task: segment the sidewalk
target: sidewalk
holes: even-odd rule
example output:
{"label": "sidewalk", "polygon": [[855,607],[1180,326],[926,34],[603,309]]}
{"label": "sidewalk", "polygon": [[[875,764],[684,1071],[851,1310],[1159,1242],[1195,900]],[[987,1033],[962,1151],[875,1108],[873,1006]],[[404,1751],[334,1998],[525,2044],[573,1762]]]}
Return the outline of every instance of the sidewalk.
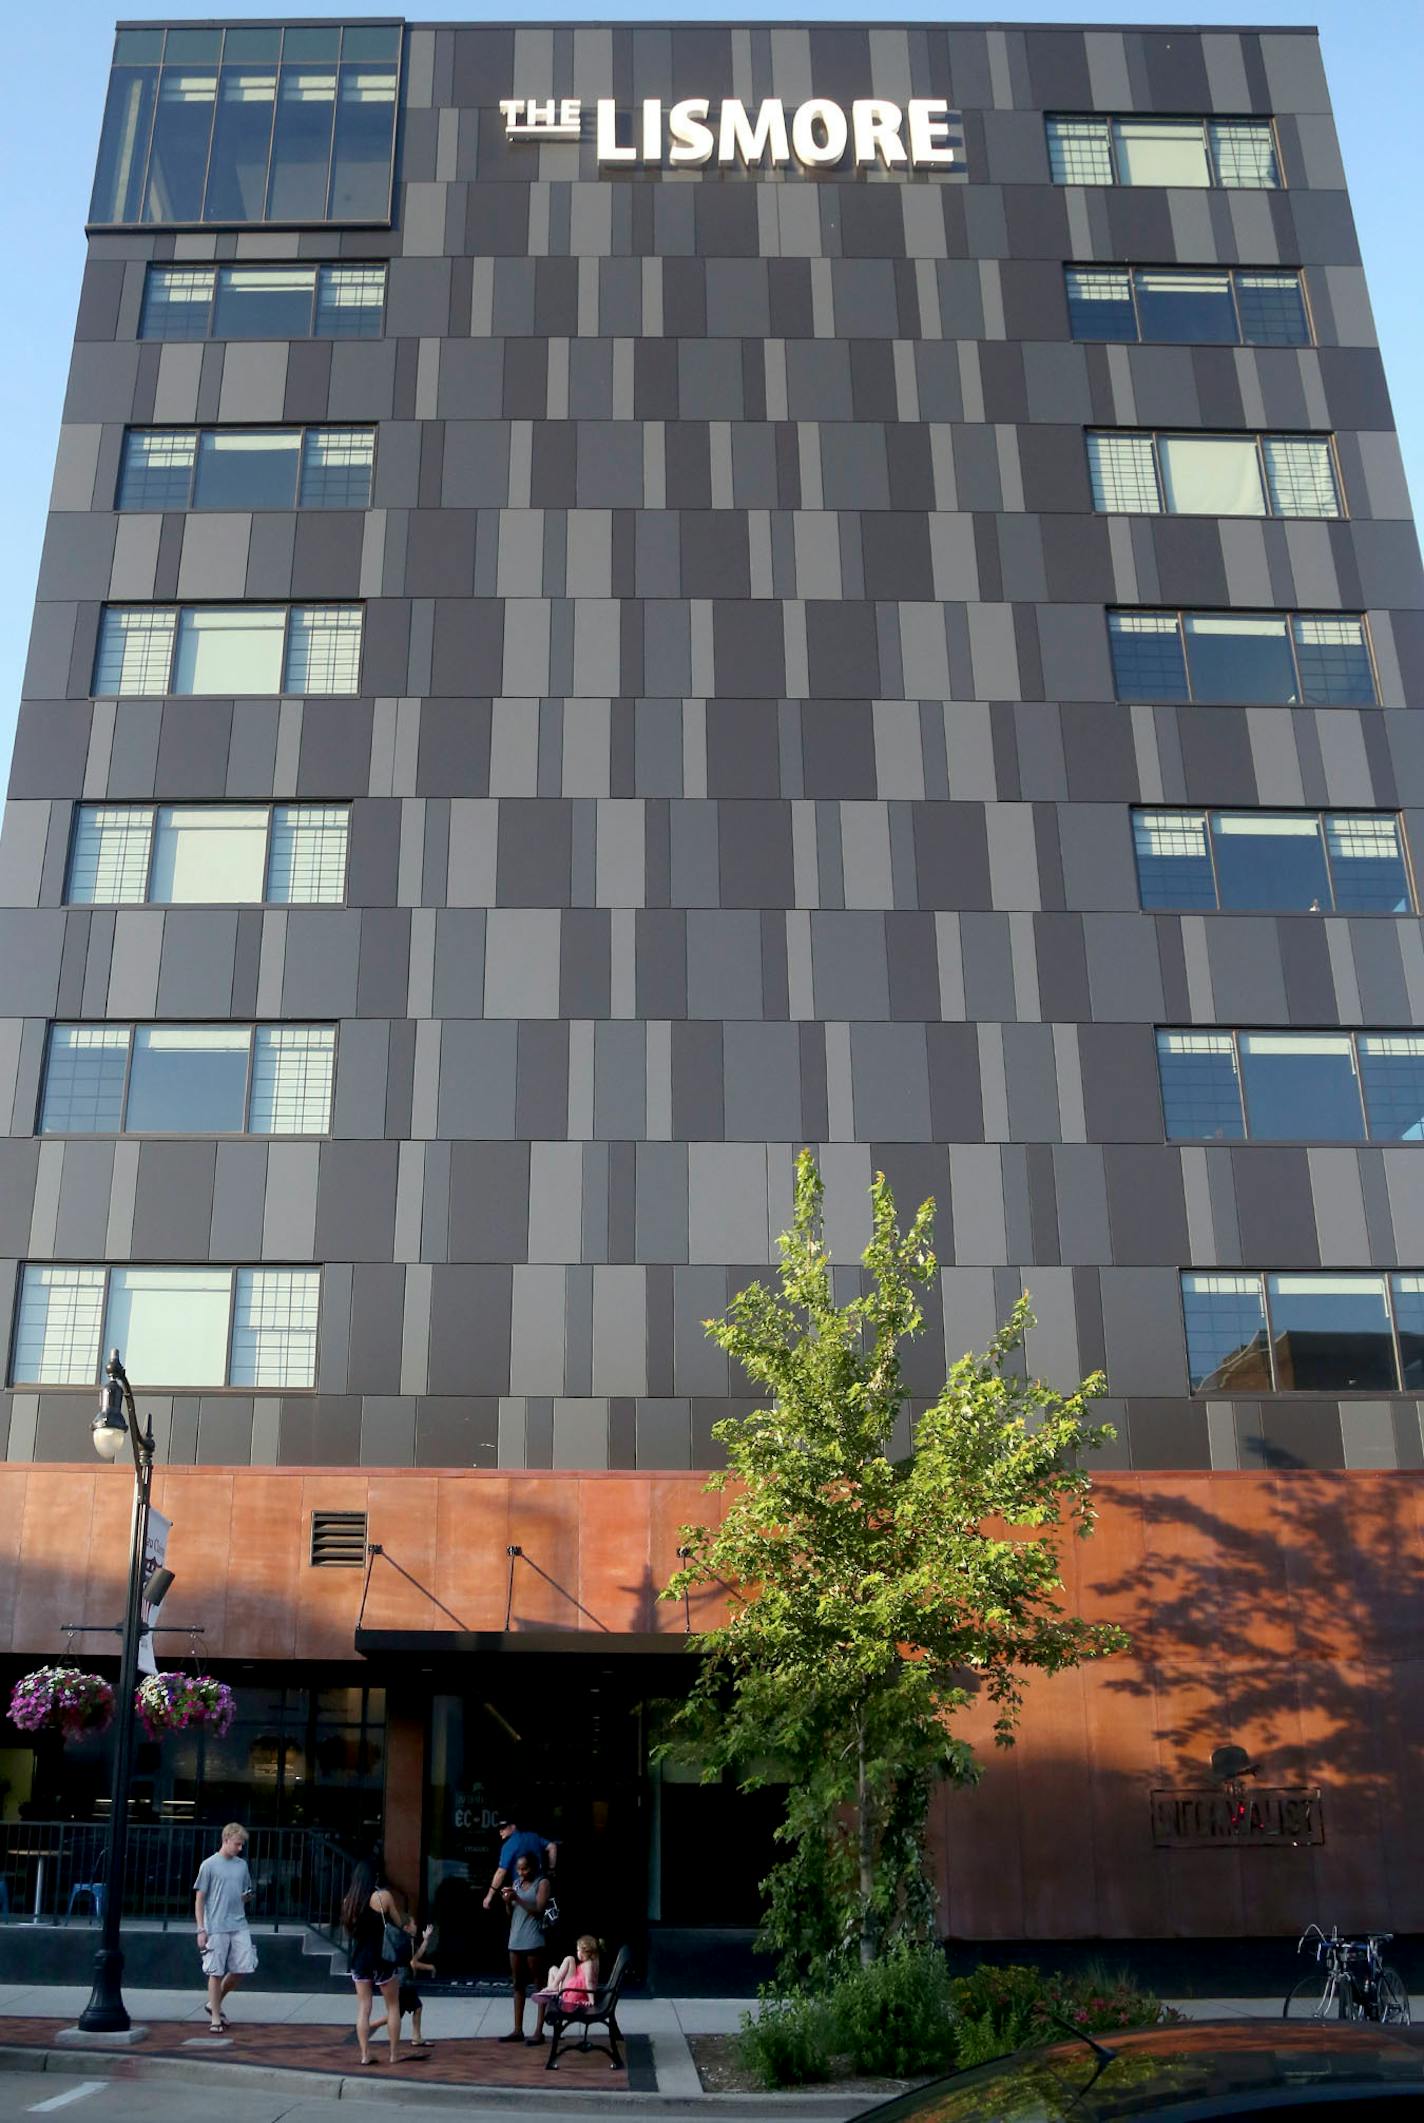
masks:
{"label": "sidewalk", "polygon": [[[787,2116],[843,2123],[882,2095],[822,2090],[759,2096],[703,2092],[688,2037],[735,2032],[749,2005],[741,1999],[629,1999],[619,2012],[627,2065],[616,2071],[599,2051],[562,2050],[556,2072],[545,2070],[549,2048],[500,2043],[511,2022],[510,1998],[430,1998],[425,2005],[425,2033],[435,2047],[424,2059],[359,2067],[352,1998],[329,1994],[239,1993],[231,2000],[230,2031],[223,2038],[208,2035],[206,2005],[196,1992],[127,1988],[124,1996],[133,2021],[149,2030],[143,2043],[72,2047],[64,2039],[89,1996],[88,1987],[0,1985],[0,2071],[26,2070],[172,2081],[176,2073],[189,2085],[211,2074],[214,2085],[289,2088],[304,2098],[383,2099],[400,2105],[461,2099],[496,2108],[654,2112],[687,2117],[734,2108],[741,2118]],[[1187,2018],[1278,2018],[1282,2002],[1271,1997],[1172,2000]],[[373,2034],[373,2052],[384,2057],[384,2036]],[[1411,2001],[1417,2017],[1424,2017],[1424,1997]]]}

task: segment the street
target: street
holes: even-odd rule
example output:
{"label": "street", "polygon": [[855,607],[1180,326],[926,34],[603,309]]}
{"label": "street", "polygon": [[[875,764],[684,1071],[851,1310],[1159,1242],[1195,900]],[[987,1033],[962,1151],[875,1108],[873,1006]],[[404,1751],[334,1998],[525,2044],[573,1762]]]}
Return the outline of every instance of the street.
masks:
{"label": "street", "polygon": [[[332,2097],[289,2090],[264,2091],[225,2084],[215,2089],[210,2077],[195,2070],[192,2077],[116,2079],[87,2075],[78,2059],[73,2073],[0,2070],[0,2123],[17,2123],[32,2116],[64,2118],[64,2123],[187,2123],[219,2106],[224,2123],[332,2123]],[[505,2101],[497,2107],[454,2092],[430,2101],[412,2100],[408,2087],[381,2100],[377,2086],[364,2096],[343,2088],[343,2097],[395,2112],[407,2123],[449,2123],[454,2114],[465,2123],[507,2122],[516,2109],[521,2123],[583,2123],[595,2114],[609,2123],[625,2123],[640,2110],[638,2101],[596,2096],[583,2101],[572,2095],[543,2106]],[[725,2113],[734,2120],[740,2111],[730,2107]]]}

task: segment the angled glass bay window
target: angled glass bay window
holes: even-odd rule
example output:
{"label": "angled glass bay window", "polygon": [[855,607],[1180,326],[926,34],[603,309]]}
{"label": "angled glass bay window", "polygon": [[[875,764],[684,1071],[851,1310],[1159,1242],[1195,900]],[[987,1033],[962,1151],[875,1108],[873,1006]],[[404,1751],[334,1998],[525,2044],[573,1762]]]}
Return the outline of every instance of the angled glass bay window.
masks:
{"label": "angled glass bay window", "polygon": [[330,1131],[336,1028],[329,1026],[169,1025],[54,1025],[50,1026],[39,1132],[72,1135],[150,1134],[155,1135],[324,1135]]}
{"label": "angled glass bay window", "polygon": [[12,1361],[12,1376],[15,1382],[61,1385],[92,1385],[98,1378],[100,1333],[105,1301],[106,1276],[103,1268],[29,1265],[23,1268]]}
{"label": "angled glass bay window", "polygon": [[1280,183],[1272,126],[1268,120],[1149,117],[1049,117],[1046,123],[1051,180],[1059,184],[1136,185],[1273,189]]}
{"label": "angled glass bay window", "polygon": [[254,510],[290,508],[295,504],[301,437],[299,430],[216,430],[204,432],[200,437],[193,505],[203,509]]}
{"label": "angled glass bay window", "polygon": [[50,1032],[39,1132],[117,1134],[121,1129],[130,1034],[127,1026],[55,1025]]}
{"label": "angled glass bay window", "polygon": [[1391,1292],[1400,1356],[1402,1386],[1406,1392],[1424,1390],[1424,1276],[1407,1274],[1390,1277]]}
{"label": "angled glass bay window", "polygon": [[349,813],[345,805],[279,805],[274,807],[213,804],[166,806],[81,805],[76,814],[66,895],[72,904],[236,904],[270,902],[281,904],[339,904],[344,898]]}
{"label": "angled glass bay window", "polygon": [[153,807],[90,805],[78,808],[71,846],[66,897],[73,904],[115,904],[142,903],[146,896],[154,817]]}
{"label": "angled glass bay window", "polygon": [[1165,435],[1157,439],[1163,491],[1169,513],[1260,516],[1266,513],[1255,440],[1250,437]]}
{"label": "angled glass bay window", "polygon": [[1266,1277],[1276,1390],[1395,1391],[1398,1387],[1398,1373],[1383,1276],[1314,1274],[1278,1275]]}
{"label": "angled glass bay window", "polygon": [[1159,1031],[1157,1035],[1158,1065],[1167,1140],[1240,1140],[1245,1134],[1234,1044],[1231,1034]]}
{"label": "angled glass bay window", "polygon": [[1207,128],[1215,183],[1225,188],[1275,189],[1279,187],[1280,179],[1272,128],[1268,122],[1257,120],[1210,120]]}
{"label": "angled glass bay window", "polygon": [[1255,1032],[1239,1034],[1240,1068],[1246,1103],[1248,1136],[1257,1140],[1360,1140],[1365,1133],[1352,1035],[1346,1034]]}
{"label": "angled glass bay window", "polygon": [[139,329],[140,338],[165,340],[351,338],[381,335],[386,279],[384,266],[295,265],[194,267],[149,266]]}
{"label": "angled glass bay window", "polygon": [[318,1270],[264,1269],[237,1270],[229,1381],[234,1386],[307,1388],[315,1383],[320,1278]]}
{"label": "angled glass bay window", "polygon": [[1412,1033],[1362,1034],[1358,1036],[1359,1067],[1370,1136],[1373,1140],[1424,1143],[1424,1036]]}
{"label": "angled glass bay window", "polygon": [[12,1383],[35,1386],[91,1386],[98,1382],[103,1353],[114,1346],[142,1353],[146,1378],[156,1388],[180,1389],[269,1386],[306,1390],[315,1384],[321,1271],[313,1268],[234,1268],[222,1266],[64,1266],[27,1263],[22,1269],[11,1368]]}
{"label": "angled glass bay window", "polygon": [[283,693],[353,694],[358,690],[362,625],[360,606],[267,606],[234,604],[170,608],[106,607],[102,615],[93,686],[95,695],[247,696]]}
{"label": "angled glass bay window", "polygon": [[1412,904],[1406,862],[1397,819],[1381,814],[1140,810],[1134,813],[1134,839],[1141,902],[1144,907],[1221,909],[1230,911],[1408,913]]}
{"label": "angled glass bay window", "polygon": [[90,215],[93,223],[249,224],[266,222],[389,222],[401,37],[397,24],[330,25],[124,30],[118,33]]}
{"label": "angled glass bay window", "polygon": [[1374,705],[1377,696],[1362,618],[1352,615],[1328,615],[1183,612],[1179,614],[1118,610],[1107,614],[1117,698],[1142,701],[1186,699],[1212,703]]}
{"label": "angled glass bay window", "polygon": [[1070,331],[1074,339],[1157,343],[1305,345],[1310,341],[1309,323],[1298,272],[1277,270],[1095,267],[1074,267],[1065,269]]}
{"label": "angled glass bay window", "polygon": [[1191,1391],[1208,1394],[1242,1394],[1272,1389],[1272,1376],[1260,1275],[1184,1273],[1181,1281]]}
{"label": "angled glass bay window", "polygon": [[369,506],[374,456],[373,428],[294,427],[265,429],[131,430],[126,434],[117,500],[120,510],[207,509],[257,511],[300,507],[363,508]]}
{"label": "angled glass bay window", "polygon": [[1117,182],[1129,185],[1166,185],[1204,189],[1212,182],[1201,121],[1195,120],[1134,119],[1114,119],[1112,126]]}
{"label": "angled glass bay window", "polygon": [[1212,515],[1338,517],[1341,511],[1328,438],[1210,434],[1142,434],[1111,430],[1088,432],[1087,443],[1095,508],[1106,512],[1155,513],[1165,507],[1168,512]]}

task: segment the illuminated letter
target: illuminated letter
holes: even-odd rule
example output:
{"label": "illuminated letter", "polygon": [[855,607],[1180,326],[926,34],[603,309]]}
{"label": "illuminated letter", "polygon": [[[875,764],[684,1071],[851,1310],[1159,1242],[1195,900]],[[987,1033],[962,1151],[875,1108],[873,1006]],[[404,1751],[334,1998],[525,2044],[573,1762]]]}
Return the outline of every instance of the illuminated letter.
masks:
{"label": "illuminated letter", "polygon": [[744,104],[738,99],[726,99],[722,102],[718,162],[723,165],[731,164],[738,152],[746,165],[758,164],[770,144],[773,164],[784,164],[789,158],[787,130],[783,103],[777,98],[760,103],[755,126],[749,124]]}
{"label": "illuminated letter", "polygon": [[910,159],[915,166],[952,164],[960,159],[958,148],[946,143],[948,103],[943,99],[919,99],[910,101],[907,107]]}
{"label": "illuminated letter", "polygon": [[874,164],[878,150],[887,168],[905,164],[908,158],[900,137],[901,110],[896,104],[880,99],[856,100],[852,106],[852,119],[855,161],[859,165]]}
{"label": "illuminated letter", "polygon": [[692,166],[704,165],[711,159],[715,144],[713,132],[705,122],[709,109],[708,99],[692,99],[675,103],[669,112],[668,129],[672,144],[668,158],[670,164]]}
{"label": "illuminated letter", "polygon": [[546,101],[531,99],[527,105],[527,122],[533,127],[552,127],[555,123],[555,100],[551,98]]}
{"label": "illuminated letter", "polygon": [[581,103],[579,99],[571,98],[561,100],[559,111],[559,122],[562,127],[577,128],[581,123]]}
{"label": "illuminated letter", "polygon": [[616,138],[616,103],[611,99],[598,99],[596,106],[596,157],[598,164],[631,163],[638,158],[634,145],[620,146]]}
{"label": "illuminated letter", "polygon": [[[792,144],[798,160],[806,166],[834,165],[844,157],[848,138],[848,126],[844,112],[835,102],[818,97],[800,105],[795,114],[792,127]],[[818,126],[824,134],[824,140],[817,139]]]}
{"label": "illuminated letter", "polygon": [[523,99],[505,99],[500,101],[499,106],[505,120],[507,132],[512,131],[517,124],[523,108]]}
{"label": "illuminated letter", "polygon": [[642,154],[645,162],[658,163],[662,158],[662,141],[661,132],[662,110],[660,101],[650,98],[642,103]]}

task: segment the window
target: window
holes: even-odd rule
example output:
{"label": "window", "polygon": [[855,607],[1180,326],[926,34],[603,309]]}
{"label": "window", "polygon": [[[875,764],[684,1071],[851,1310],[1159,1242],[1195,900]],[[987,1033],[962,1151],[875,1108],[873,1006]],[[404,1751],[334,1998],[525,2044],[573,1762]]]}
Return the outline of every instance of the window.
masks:
{"label": "window", "polygon": [[1413,1389],[1424,1383],[1424,1277],[1411,1274],[1382,1275],[1316,1272],[1300,1274],[1182,1274],[1182,1287],[1190,1382],[1193,1392],[1210,1395],[1300,1391],[1379,1393]]}
{"label": "window", "polygon": [[1377,814],[1138,810],[1133,821],[1140,894],[1143,907],[1241,911],[1409,913],[1412,901],[1398,820]]}
{"label": "window", "polygon": [[1412,1033],[1272,1032],[1158,1032],[1157,1045],[1165,1126],[1168,1140],[1359,1141],[1424,1142],[1424,1036]]}
{"label": "window", "polygon": [[1309,345],[1309,322],[1299,276],[1294,271],[1231,269],[1071,268],[1065,270],[1070,332],[1075,339],[1216,344]]}
{"label": "window", "polygon": [[346,806],[299,805],[259,806],[215,805],[141,806],[84,805],[78,808],[70,859],[67,899],[71,904],[338,904],[344,899],[348,820]]}
{"label": "window", "polygon": [[57,1024],[51,1027],[39,1126],[43,1134],[207,1134],[320,1135],[329,1131],[335,1055],[335,1027],[307,1026],[184,1025],[96,1026]]}
{"label": "window", "polygon": [[93,679],[94,695],[246,696],[291,693],[351,695],[358,690],[362,619],[360,606],[264,606],[235,604],[204,607],[106,607],[102,613]]}
{"label": "window", "polygon": [[135,1373],[153,1388],[206,1388],[226,1385],[310,1388],[315,1384],[320,1270],[287,1268],[46,1266],[28,1263],[22,1270],[13,1362],[13,1384],[93,1386],[98,1381],[104,1351],[121,1347]]}
{"label": "window", "polygon": [[389,222],[401,30],[393,24],[347,25],[120,30],[116,42],[90,218],[95,223]]}
{"label": "window", "polygon": [[1330,441],[1324,437],[1143,433],[1089,430],[1086,439],[1094,505],[1099,512],[1202,514],[1224,516],[1338,517],[1342,515]]}
{"label": "window", "polygon": [[1059,184],[1130,185],[1274,189],[1281,184],[1271,121],[1251,119],[1056,117],[1046,119],[1051,180]]}
{"label": "window", "polygon": [[289,428],[167,431],[132,430],[126,435],[117,502],[119,509],[186,509],[259,510],[301,507],[363,509],[369,505],[374,452],[374,429]]}
{"label": "window", "polygon": [[1117,698],[1131,700],[1188,700],[1250,704],[1371,705],[1377,700],[1363,620],[1359,616],[1111,611],[1108,620]]}
{"label": "window", "polygon": [[162,340],[330,338],[372,337],[381,335],[387,270],[382,265],[276,265],[272,266],[190,267],[151,266],[148,270],[138,336]]}

